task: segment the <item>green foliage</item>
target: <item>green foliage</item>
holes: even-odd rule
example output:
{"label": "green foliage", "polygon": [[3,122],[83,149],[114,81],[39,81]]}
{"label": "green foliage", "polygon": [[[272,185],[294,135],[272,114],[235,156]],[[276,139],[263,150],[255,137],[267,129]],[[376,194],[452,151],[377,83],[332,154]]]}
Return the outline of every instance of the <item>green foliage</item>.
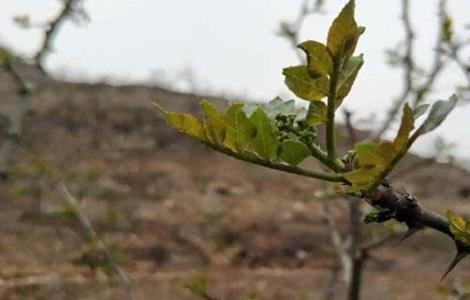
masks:
{"label": "green foliage", "polygon": [[449,228],[454,237],[457,241],[459,241],[465,245],[469,245],[470,247],[470,225],[469,221],[458,215],[450,211],[447,212],[447,216],[449,223]]}
{"label": "green foliage", "polygon": [[[364,62],[363,54],[354,56],[354,52],[364,28],[357,25],[354,15],[355,1],[351,0],[347,3],[331,25],[325,44],[311,40],[301,43],[298,47],[304,51],[307,59],[307,64],[283,68],[286,86],[298,97],[309,102],[308,110],[296,109],[294,100],[282,101],[279,97],[264,105],[247,105],[240,103],[231,104],[224,114],[219,113],[212,104],[206,101],[201,103],[204,119],[202,123],[191,115],[169,112],[156,105],[163,114],[168,125],[181,132],[204,143],[214,149],[237,158],[273,168],[300,174],[307,174],[296,166],[312,155],[333,173],[314,171],[307,176],[343,183],[348,187],[348,193],[360,195],[372,190],[384,180],[408,151],[418,137],[433,130],[440,125],[456,105],[457,100],[454,96],[448,101],[436,101],[422,125],[415,130],[416,120],[426,112],[428,105],[421,105],[412,109],[407,103],[404,107],[400,127],[394,141],[363,141],[358,143],[340,160],[336,159],[334,126],[335,120],[335,113],[351,90]],[[322,150],[322,145],[317,139],[317,126],[326,125],[326,137],[327,151]],[[293,168],[286,169],[285,164]]]}

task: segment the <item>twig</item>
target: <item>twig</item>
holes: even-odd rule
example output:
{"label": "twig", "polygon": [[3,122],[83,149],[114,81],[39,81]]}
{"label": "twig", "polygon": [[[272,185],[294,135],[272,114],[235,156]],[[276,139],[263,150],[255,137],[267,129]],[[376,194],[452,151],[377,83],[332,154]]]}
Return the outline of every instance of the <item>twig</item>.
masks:
{"label": "twig", "polygon": [[402,14],[401,18],[405,34],[405,54],[403,58],[404,76],[403,90],[401,94],[394,102],[388,113],[386,118],[382,125],[373,138],[377,140],[380,139],[389,128],[400,111],[401,106],[404,104],[413,89],[413,74],[415,69],[415,65],[413,57],[415,34],[412,28],[410,16],[410,0],[402,0]]}
{"label": "twig", "polygon": [[34,57],[34,61],[38,69],[45,73],[44,62],[47,56],[50,52],[52,43],[60,28],[66,19],[73,13],[74,4],[81,0],[63,0],[63,6],[61,10],[55,18],[47,25],[48,29],[45,31],[43,39],[41,46],[38,51]]}
{"label": "twig", "polygon": [[127,293],[128,299],[133,300],[137,299],[133,290],[129,279],[126,273],[122,269],[119,265],[118,266],[107,249],[103,241],[100,240],[91,223],[87,216],[80,210],[80,205],[64,183],[60,183],[60,187],[64,195],[64,200],[69,207],[73,208],[74,214],[79,226],[82,239],[88,243],[92,242],[95,243],[97,248],[104,253],[105,257],[113,272],[118,275],[119,280],[122,286]]}
{"label": "twig", "polygon": [[250,156],[234,152],[227,148],[215,145],[208,143],[203,143],[214,150],[225,154],[235,158],[241,160],[249,162],[269,168],[303,176],[308,177],[319,179],[326,181],[333,182],[341,182],[346,183],[346,180],[342,174],[334,173],[328,173],[303,169],[298,167],[280,163],[276,162],[268,161],[260,159],[254,156]]}

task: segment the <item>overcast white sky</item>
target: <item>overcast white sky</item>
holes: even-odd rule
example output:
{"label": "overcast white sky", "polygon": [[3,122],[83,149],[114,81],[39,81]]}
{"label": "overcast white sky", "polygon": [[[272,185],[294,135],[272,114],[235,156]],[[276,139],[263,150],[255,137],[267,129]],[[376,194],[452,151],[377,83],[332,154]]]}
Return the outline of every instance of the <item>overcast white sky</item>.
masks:
{"label": "overcast white sky", "polygon": [[[293,19],[297,14],[301,0],[84,0],[85,6],[92,20],[87,26],[77,27],[68,23],[59,34],[54,46],[56,52],[49,57],[47,68],[54,73],[68,72],[82,78],[93,79],[108,77],[132,81],[149,79],[159,70],[172,74],[186,67],[194,69],[200,88],[209,88],[214,91],[246,96],[251,99],[268,100],[278,95],[289,95],[283,83],[281,68],[297,64],[296,57],[285,41],[274,35],[281,19]],[[357,0],[357,20],[368,29],[361,41],[358,51],[365,53],[366,63],[357,81],[356,88],[344,105],[355,111],[357,116],[365,117],[375,112],[380,119],[392,100],[400,91],[401,78],[398,70],[389,68],[384,62],[384,50],[396,45],[403,35],[399,20],[399,0]],[[34,22],[44,20],[55,14],[59,6],[59,0],[3,0],[0,12],[0,42],[25,55],[33,53],[40,43],[40,30],[22,30],[13,24],[12,17],[18,14],[29,14]],[[416,148],[421,152],[429,154],[433,138],[439,135],[459,144],[454,153],[470,159],[470,131],[466,117],[470,112],[470,106],[466,106],[453,113],[448,121],[436,133],[421,140]],[[418,42],[418,59],[425,67],[431,61],[433,37],[436,31],[437,0],[415,0],[413,4],[413,20],[421,38]],[[303,35],[306,39],[324,40],[333,15],[339,11],[345,0],[327,0],[326,15],[312,18],[306,25]],[[456,68],[450,68],[439,85],[434,97],[446,97],[453,92],[453,87],[462,80]],[[465,22],[470,22],[470,1],[450,0],[451,11],[458,21],[456,27],[462,30]]]}

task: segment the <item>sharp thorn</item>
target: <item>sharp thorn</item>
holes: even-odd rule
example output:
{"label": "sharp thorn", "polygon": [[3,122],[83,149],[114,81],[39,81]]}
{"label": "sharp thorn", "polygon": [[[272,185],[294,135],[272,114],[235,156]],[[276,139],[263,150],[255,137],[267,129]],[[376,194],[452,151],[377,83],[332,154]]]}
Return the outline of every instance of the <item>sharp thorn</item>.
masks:
{"label": "sharp thorn", "polygon": [[393,246],[394,247],[396,246],[413,235],[417,232],[421,230],[423,228],[421,227],[410,227],[407,231]]}
{"label": "sharp thorn", "polygon": [[440,281],[444,280],[449,273],[455,268],[460,261],[468,255],[470,254],[470,252],[467,251],[469,250],[462,250],[461,247],[457,246],[457,252],[455,256],[449,266],[447,270],[441,278]]}

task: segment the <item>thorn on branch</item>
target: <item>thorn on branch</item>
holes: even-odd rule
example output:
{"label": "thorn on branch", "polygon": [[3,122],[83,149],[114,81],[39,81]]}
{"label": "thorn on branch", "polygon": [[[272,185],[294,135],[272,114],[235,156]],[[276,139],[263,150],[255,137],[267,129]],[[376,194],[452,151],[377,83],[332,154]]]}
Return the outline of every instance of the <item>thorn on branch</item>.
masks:
{"label": "thorn on branch", "polygon": [[470,254],[470,248],[467,246],[465,246],[458,242],[455,243],[457,251],[447,270],[441,278],[440,281],[444,280],[449,273],[456,267],[458,263],[462,261],[466,256]]}

